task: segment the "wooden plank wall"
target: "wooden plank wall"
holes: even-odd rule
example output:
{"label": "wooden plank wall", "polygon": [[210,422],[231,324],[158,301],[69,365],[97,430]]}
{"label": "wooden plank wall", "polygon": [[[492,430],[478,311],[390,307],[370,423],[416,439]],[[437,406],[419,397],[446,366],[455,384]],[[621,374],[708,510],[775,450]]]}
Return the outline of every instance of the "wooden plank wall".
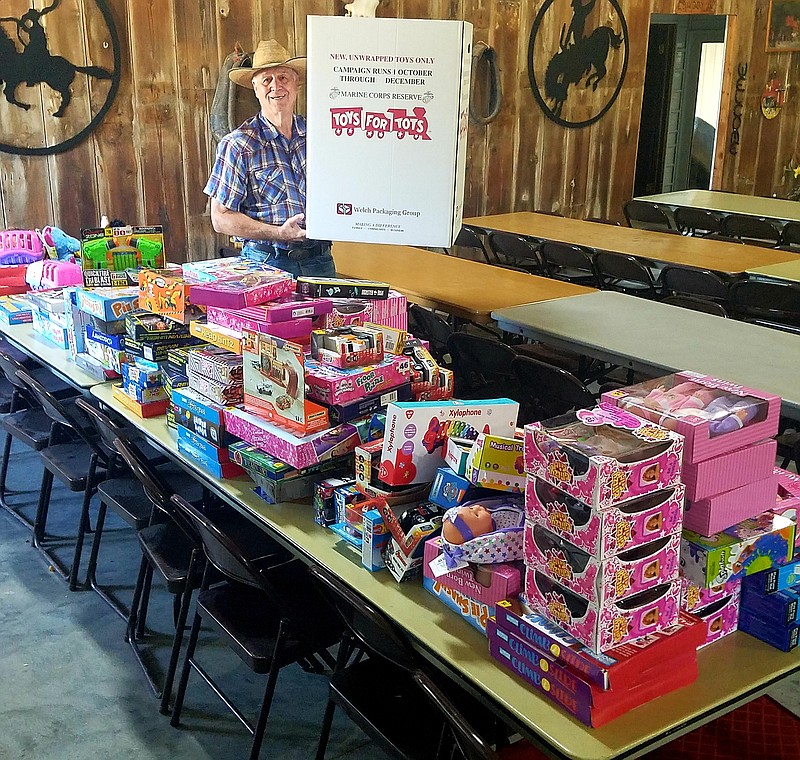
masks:
{"label": "wooden plank wall", "polygon": [[[89,139],[65,155],[24,157],[0,153],[0,228],[42,226],[50,221],[77,235],[82,226],[94,226],[103,212],[135,223],[165,224],[171,261],[212,257],[221,241],[212,233],[203,189],[215,148],[208,130],[208,112],[221,62],[237,41],[250,51],[259,39],[274,37],[292,49],[305,49],[307,14],[344,14],[343,0],[106,0],[116,22],[122,49],[121,89],[110,112]],[[744,193],[785,195],[789,188],[783,168],[800,157],[800,90],[791,86],[785,111],[770,123],[761,116],[758,99],[772,69],[792,85],[800,84],[800,54],[765,54],[764,47],[769,0],[620,0],[629,28],[630,57],[627,78],[617,101],[603,119],[586,129],[568,130],[546,119],[533,97],[528,80],[528,42],[532,22],[542,3],[523,0],[381,0],[376,15],[388,17],[462,18],[474,23],[474,40],[485,42],[496,49],[504,100],[498,118],[487,126],[469,125],[465,215],[521,210],[555,211],[574,217],[600,216],[620,218],[622,204],[632,193],[650,13],[682,12],[689,8],[735,16],[726,64],[731,82],[724,96],[725,121],[718,146],[719,188]],[[57,11],[45,17],[51,52],[79,63],[111,65],[106,32],[92,0],[63,0]],[[34,107],[26,114],[0,100],[0,135],[31,133],[32,144],[43,134],[54,140],[54,130],[68,131],[69,119],[59,122],[50,116],[58,99],[45,85],[19,90]],[[727,153],[736,66],[745,61],[749,67],[739,154]],[[80,75],[74,81],[70,119],[80,119],[105,96],[102,84]],[[21,15],[32,4],[27,0],[7,0],[3,13]],[[562,18],[543,30],[546,39],[557,42]],[[74,35],[75,23],[87,30],[82,40]],[[35,0],[34,7],[43,8],[48,0]]]}

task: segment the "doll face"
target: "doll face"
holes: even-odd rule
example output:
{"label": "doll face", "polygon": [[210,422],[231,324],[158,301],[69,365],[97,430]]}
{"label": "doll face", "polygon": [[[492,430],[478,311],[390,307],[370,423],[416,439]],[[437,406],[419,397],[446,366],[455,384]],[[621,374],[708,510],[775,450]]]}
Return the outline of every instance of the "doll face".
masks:
{"label": "doll face", "polygon": [[453,521],[447,520],[443,523],[442,534],[445,540],[454,544],[461,544],[474,537],[492,532],[494,528],[494,521],[491,514],[483,505],[477,504],[463,507],[458,510],[458,517],[463,524],[473,535],[465,535]]}

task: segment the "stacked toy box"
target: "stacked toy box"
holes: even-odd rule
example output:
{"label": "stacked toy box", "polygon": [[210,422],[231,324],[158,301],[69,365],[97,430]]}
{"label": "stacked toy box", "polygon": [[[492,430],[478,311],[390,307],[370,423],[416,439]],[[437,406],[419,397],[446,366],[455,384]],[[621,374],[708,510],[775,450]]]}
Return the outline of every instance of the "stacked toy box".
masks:
{"label": "stacked toy box", "polygon": [[683,490],[680,481],[683,439],[680,435],[614,407],[597,407],[525,426],[525,469],[529,476],[526,497],[525,559],[526,565],[525,593],[532,608],[593,650],[601,652],[670,627],[677,622],[680,596],[679,571],[680,533],[682,522]]}
{"label": "stacked toy box", "polygon": [[29,293],[27,298],[32,308],[31,314],[34,331],[58,347],[64,349],[68,349],[67,326],[65,312],[65,297],[61,289]]}
{"label": "stacked toy box", "polygon": [[686,506],[681,554],[682,573],[685,577],[683,606],[708,622],[708,643],[736,629],[740,593],[738,581],[747,574],[772,565],[783,565],[791,556],[794,540],[792,519],[774,512],[779,481],[774,466],[780,402],[779,397],[712,377],[686,371],[607,393],[603,400],[684,435],[683,479],[686,489]]}

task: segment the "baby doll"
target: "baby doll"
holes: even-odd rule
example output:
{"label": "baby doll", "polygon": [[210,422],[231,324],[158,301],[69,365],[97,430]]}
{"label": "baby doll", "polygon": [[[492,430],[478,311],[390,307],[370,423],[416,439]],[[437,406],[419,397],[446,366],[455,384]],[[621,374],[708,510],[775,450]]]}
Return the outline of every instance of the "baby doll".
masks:
{"label": "baby doll", "polygon": [[713,437],[738,430],[746,426],[756,417],[760,404],[759,400],[751,396],[722,395],[707,405],[702,416],[709,418],[709,436]]}
{"label": "baby doll", "polygon": [[442,528],[442,547],[448,569],[455,569],[461,561],[490,564],[521,559],[524,521],[524,512],[521,496],[507,495],[486,498],[448,509],[444,514]]}
{"label": "baby doll", "polygon": [[639,403],[647,408],[668,413],[673,413],[678,411],[702,409],[717,395],[718,391],[706,387],[694,382],[687,381],[678,384],[667,390],[663,385],[659,385],[652,389]]}

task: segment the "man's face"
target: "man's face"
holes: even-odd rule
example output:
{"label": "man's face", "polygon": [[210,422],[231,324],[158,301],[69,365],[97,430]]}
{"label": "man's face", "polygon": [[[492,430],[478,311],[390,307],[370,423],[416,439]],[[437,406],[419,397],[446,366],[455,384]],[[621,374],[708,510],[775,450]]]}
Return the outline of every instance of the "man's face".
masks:
{"label": "man's face", "polygon": [[299,85],[299,78],[296,72],[288,67],[280,66],[258,72],[253,78],[253,85],[256,96],[265,114],[293,111]]}

